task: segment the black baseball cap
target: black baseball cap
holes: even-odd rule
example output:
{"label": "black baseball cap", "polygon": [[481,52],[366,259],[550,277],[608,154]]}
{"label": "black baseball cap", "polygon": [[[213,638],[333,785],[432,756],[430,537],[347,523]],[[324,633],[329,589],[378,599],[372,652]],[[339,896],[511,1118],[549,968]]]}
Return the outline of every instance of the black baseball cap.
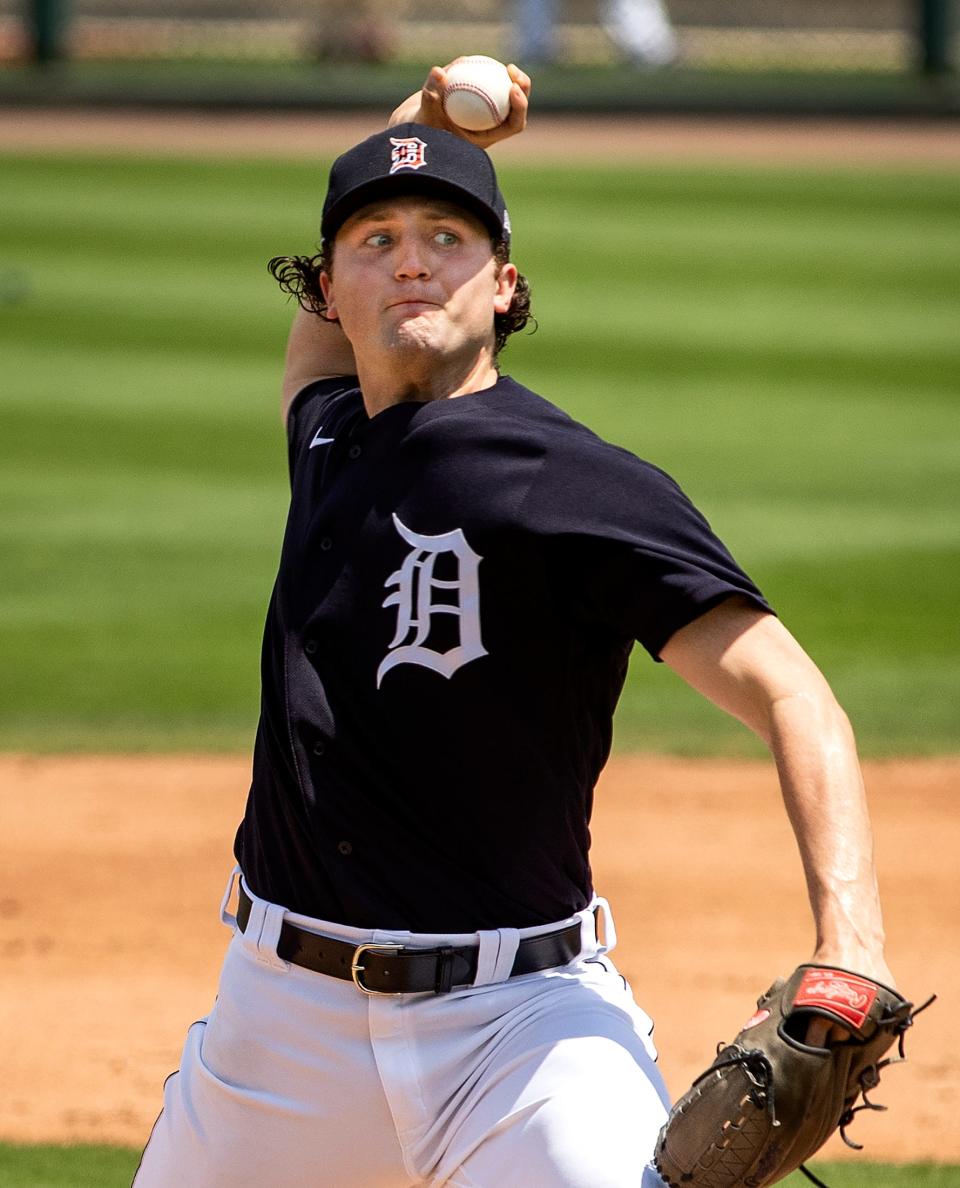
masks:
{"label": "black baseball cap", "polygon": [[497,238],[510,239],[510,222],[492,162],[486,152],[455,134],[416,123],[403,123],[371,136],[338,157],[331,168],[321,224],[321,235],[324,240],[332,240],[343,223],[362,206],[386,196],[419,193],[442,197],[474,213]]}

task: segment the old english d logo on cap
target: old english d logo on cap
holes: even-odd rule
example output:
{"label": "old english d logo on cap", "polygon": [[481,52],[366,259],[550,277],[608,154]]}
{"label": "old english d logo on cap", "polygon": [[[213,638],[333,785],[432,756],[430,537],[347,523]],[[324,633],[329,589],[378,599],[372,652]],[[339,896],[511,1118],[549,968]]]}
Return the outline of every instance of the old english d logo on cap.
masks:
{"label": "old english d logo on cap", "polygon": [[321,237],[331,241],[343,223],[365,204],[407,194],[423,194],[449,201],[466,209],[480,219],[495,237],[509,238],[509,222],[493,165],[487,153],[467,140],[446,131],[411,122],[395,125],[369,137],[338,157],[331,168],[321,222]]}
{"label": "old english d logo on cap", "polygon": [[389,142],[392,146],[390,175],[394,174],[400,169],[418,169],[426,165],[426,143],[418,137],[409,137],[401,138],[391,137]]}

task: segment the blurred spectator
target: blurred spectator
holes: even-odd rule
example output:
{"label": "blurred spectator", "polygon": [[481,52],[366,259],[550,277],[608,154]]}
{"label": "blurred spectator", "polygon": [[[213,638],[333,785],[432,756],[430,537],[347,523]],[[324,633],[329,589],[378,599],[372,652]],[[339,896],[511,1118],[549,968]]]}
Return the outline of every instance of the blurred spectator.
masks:
{"label": "blurred spectator", "polygon": [[[672,64],[677,58],[677,43],[663,0],[598,0],[598,17],[605,31],[631,62],[639,66],[657,67]],[[560,0],[515,0],[515,29],[517,48],[517,61],[523,65],[551,61],[555,58],[554,29]]]}
{"label": "blurred spectator", "polygon": [[310,56],[321,61],[386,62],[395,56],[399,38],[398,30],[405,6],[404,0],[351,0],[350,4],[325,6],[323,24],[317,27],[310,46]]}

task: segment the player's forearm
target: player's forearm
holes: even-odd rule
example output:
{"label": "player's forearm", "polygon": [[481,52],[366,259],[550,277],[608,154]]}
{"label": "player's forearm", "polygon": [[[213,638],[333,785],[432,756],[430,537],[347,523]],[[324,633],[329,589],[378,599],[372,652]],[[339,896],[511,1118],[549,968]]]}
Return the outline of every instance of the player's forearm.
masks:
{"label": "player's forearm", "polygon": [[356,374],[356,367],[352,347],[339,325],[300,307],[295,316],[288,340],[282,388],[282,414],[284,421],[290,405],[296,395],[309,383],[319,379]]}
{"label": "player's forearm", "polygon": [[861,772],[850,722],[824,683],[823,688],[783,695],[770,704],[768,742],[776,762],[786,808],[797,839],[816,926],[818,959],[855,969],[885,981],[890,977],[883,959],[884,934],[874,862],[872,833]]}

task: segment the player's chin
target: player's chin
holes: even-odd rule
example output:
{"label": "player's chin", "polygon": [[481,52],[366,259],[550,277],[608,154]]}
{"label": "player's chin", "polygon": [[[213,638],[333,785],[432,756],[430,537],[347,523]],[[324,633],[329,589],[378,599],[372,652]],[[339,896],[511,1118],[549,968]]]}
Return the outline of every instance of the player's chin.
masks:
{"label": "player's chin", "polygon": [[393,341],[395,346],[399,348],[434,351],[442,354],[446,347],[448,335],[443,324],[442,311],[434,307],[411,307],[399,316],[393,330]]}

